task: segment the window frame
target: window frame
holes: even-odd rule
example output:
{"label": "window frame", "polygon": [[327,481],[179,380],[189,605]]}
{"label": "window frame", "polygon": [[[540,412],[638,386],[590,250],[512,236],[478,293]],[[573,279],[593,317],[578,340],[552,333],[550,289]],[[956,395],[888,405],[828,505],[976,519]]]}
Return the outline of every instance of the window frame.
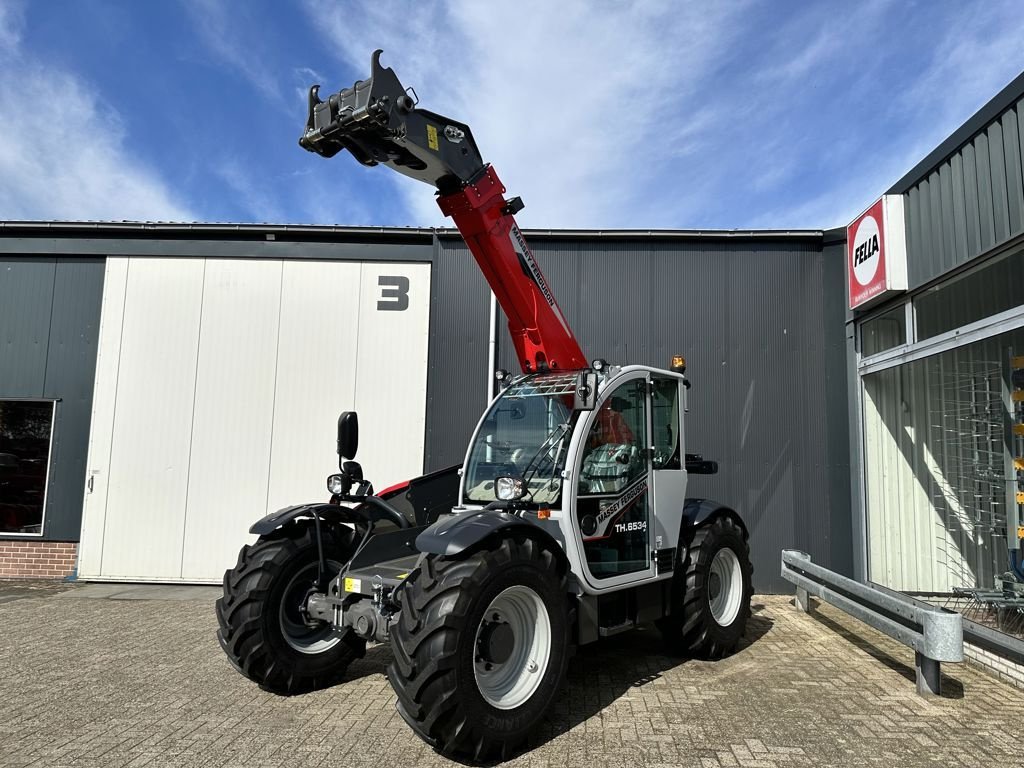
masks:
{"label": "window frame", "polygon": [[43,496],[39,532],[0,531],[0,540],[12,538],[23,539],[39,539],[45,536],[50,482],[50,475],[52,470],[54,439],[60,398],[8,397],[0,396],[0,403],[14,402],[27,403],[49,403],[51,407],[50,416],[50,425],[46,463],[46,472],[44,478]]}

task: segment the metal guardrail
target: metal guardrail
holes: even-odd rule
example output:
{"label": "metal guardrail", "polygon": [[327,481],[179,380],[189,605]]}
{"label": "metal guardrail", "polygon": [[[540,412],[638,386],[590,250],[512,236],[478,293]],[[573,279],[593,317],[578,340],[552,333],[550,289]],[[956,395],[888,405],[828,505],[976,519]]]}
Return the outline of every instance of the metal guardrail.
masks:
{"label": "metal guardrail", "polygon": [[[1024,665],[1024,640],[976,622],[964,617],[962,621],[964,643],[990,652],[1014,664]],[[881,585],[873,584],[875,588],[885,593],[900,596],[923,608],[937,607],[933,604],[919,598],[920,593],[908,595],[891,590]],[[936,593],[937,597],[945,593]]]}
{"label": "metal guardrail", "polygon": [[927,605],[889,590],[884,591],[840,575],[813,563],[809,555],[797,550],[782,550],[781,576],[796,586],[796,606],[806,612],[811,610],[809,596],[813,595],[849,614],[898,641],[914,649],[917,691],[921,696],[938,695],[941,691],[940,662],[963,662],[963,628],[960,614],[934,606]]}

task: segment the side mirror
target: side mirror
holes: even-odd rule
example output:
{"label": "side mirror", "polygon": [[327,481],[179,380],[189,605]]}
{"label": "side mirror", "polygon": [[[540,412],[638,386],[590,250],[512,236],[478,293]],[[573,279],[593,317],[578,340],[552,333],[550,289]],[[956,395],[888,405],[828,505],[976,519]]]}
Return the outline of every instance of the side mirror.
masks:
{"label": "side mirror", "polygon": [[711,460],[705,460],[701,454],[685,454],[685,469],[690,474],[717,474],[719,469],[718,462]]}
{"label": "side mirror", "polygon": [[342,413],[338,420],[337,431],[337,451],[341,460],[355,458],[358,445],[358,419],[355,411],[347,411]]}
{"label": "side mirror", "polygon": [[574,392],[574,409],[577,410],[587,411],[594,410],[597,398],[598,380],[598,375],[595,371],[588,369],[577,374]]}

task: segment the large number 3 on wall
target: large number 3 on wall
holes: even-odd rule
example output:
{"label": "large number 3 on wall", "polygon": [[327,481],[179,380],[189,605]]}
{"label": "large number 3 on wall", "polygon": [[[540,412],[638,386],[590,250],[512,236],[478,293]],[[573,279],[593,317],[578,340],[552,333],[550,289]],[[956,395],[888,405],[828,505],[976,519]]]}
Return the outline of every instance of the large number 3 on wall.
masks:
{"label": "large number 3 on wall", "polygon": [[410,282],[408,277],[402,276],[389,276],[383,275],[378,277],[378,285],[381,289],[377,307],[377,311],[405,311],[409,305],[409,290]]}

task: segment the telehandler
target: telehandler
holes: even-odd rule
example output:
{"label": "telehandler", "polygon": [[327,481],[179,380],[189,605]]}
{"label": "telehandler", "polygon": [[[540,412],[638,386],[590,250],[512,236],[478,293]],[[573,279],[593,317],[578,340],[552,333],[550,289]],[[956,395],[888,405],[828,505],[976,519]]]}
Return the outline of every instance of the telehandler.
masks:
{"label": "telehandler", "polygon": [[337,683],[369,642],[389,643],[394,655],[387,672],[401,716],[417,734],[443,754],[481,761],[505,758],[521,747],[560,693],[572,649],[648,622],[656,623],[672,652],[717,660],[735,649],[750,615],[751,577],[747,528],[737,511],[707,499],[686,498],[688,474],[717,472],[717,464],[685,451],[684,417],[689,386],[681,356],[667,370],[586,359],[513,217],[524,206],[518,197],[509,199],[494,169],[483,161],[468,126],[422,108],[380,59],[380,49],[373,54],[370,77],[321,101],[314,85],[301,146],[326,158],[346,149],[363,165],[384,165],[436,188],[441,211],[454,220],[504,311],[522,373],[496,372],[502,389],[480,419],[460,467],[431,474],[376,495],[357,461],[358,423],[354,411],[340,415],[337,440],[340,472],[326,479],[331,501],[287,507],[252,525],[258,541],[243,547],[216,604],[219,642],[236,669],[265,689],[280,694],[298,694]]}

